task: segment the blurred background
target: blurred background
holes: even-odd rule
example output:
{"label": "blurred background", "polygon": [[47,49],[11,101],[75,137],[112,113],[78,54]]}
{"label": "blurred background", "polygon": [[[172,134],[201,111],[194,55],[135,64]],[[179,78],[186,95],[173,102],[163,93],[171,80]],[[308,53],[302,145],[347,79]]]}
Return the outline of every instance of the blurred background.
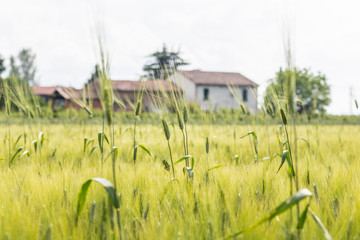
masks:
{"label": "blurred background", "polygon": [[104,34],[106,48],[111,58],[111,78],[116,79],[138,79],[144,75],[143,67],[148,61],[148,56],[156,51],[160,51],[165,43],[170,51],[179,51],[182,58],[190,64],[181,68],[233,72],[239,72],[259,84],[258,99],[260,105],[269,80],[275,77],[280,68],[286,65],[284,50],[284,41],[289,35],[296,67],[307,68],[316,75],[319,71],[325,76],[331,88],[331,104],[325,108],[329,114],[356,114],[354,100],[360,98],[360,49],[358,45],[360,41],[359,14],[360,2],[353,0],[342,1],[328,0],[309,1],[261,0],[244,1],[232,0],[215,1],[209,0],[189,1],[155,0],[117,1],[113,0],[97,1],[77,1],[13,0],[2,3],[0,9],[0,54],[6,67],[1,76],[6,77],[11,69],[11,55],[16,59],[22,49],[30,49],[34,60],[34,83],[44,86],[62,85],[80,88],[89,79],[97,61],[96,32],[100,27]]}

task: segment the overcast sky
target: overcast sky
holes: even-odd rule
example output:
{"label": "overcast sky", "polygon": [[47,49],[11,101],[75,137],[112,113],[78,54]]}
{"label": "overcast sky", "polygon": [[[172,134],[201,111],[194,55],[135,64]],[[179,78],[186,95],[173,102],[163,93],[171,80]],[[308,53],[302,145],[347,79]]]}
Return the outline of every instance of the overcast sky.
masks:
{"label": "overcast sky", "polygon": [[186,68],[216,71],[228,71],[239,72],[260,84],[259,95],[263,93],[268,79],[272,78],[279,67],[285,65],[283,46],[283,39],[289,28],[294,45],[295,61],[297,66],[310,68],[315,72],[319,71],[325,74],[331,87],[332,103],[327,112],[335,114],[347,114],[356,110],[350,110],[350,87],[353,87],[353,96],[360,100],[360,1],[356,0],[304,0],[300,1],[278,0],[181,0],[134,0],[130,1],[112,0],[61,0],[12,0],[2,2],[0,10],[0,54],[6,58],[17,53],[23,48],[31,48],[36,54],[37,82],[43,86],[58,85],[80,87],[89,78],[97,59],[96,54],[95,25],[100,22],[104,27],[107,48],[111,56],[112,62],[111,76],[115,80],[136,80],[143,74],[142,67],[148,60],[146,56],[161,48],[164,42],[173,50],[180,48],[184,58],[192,64]]}

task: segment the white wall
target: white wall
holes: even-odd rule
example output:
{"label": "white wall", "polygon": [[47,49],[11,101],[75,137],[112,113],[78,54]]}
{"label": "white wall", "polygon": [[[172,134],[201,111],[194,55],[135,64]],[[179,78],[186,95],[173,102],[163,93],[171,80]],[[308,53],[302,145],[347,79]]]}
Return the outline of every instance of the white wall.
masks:
{"label": "white wall", "polygon": [[257,93],[257,88],[253,87],[248,87],[248,100],[249,101],[245,102],[246,107],[251,111],[256,114],[258,110]]}
{"label": "white wall", "polygon": [[[211,107],[216,110],[216,109],[225,107],[230,108],[239,108],[239,104],[227,86],[202,85],[198,85],[196,88],[196,101],[202,108],[207,109]],[[254,113],[258,112],[257,111],[257,88],[252,88],[246,87],[247,91],[248,91],[247,95],[248,99],[244,103],[247,108]],[[242,101],[242,94],[244,88],[238,88],[235,92],[241,94],[236,97]],[[204,90],[206,87],[209,91],[209,100],[204,100]]]}
{"label": "white wall", "polygon": [[[196,101],[202,109],[208,109],[210,106],[214,109],[226,107],[231,108],[240,108],[238,103],[227,86],[205,85],[197,85],[189,79],[179,72],[176,72],[168,79],[178,85],[183,91],[186,101],[192,102]],[[248,89],[248,101],[244,102],[245,106],[253,113],[257,113],[257,88],[244,87]],[[209,100],[204,100],[204,88],[209,88]],[[242,99],[242,93],[243,88],[239,87],[235,92],[241,94],[236,98]]]}
{"label": "white wall", "polygon": [[182,89],[185,97],[189,102],[192,102],[196,100],[196,87],[195,83],[190,80],[180,73],[179,72],[175,72],[172,76],[169,77],[169,80],[173,82]]}

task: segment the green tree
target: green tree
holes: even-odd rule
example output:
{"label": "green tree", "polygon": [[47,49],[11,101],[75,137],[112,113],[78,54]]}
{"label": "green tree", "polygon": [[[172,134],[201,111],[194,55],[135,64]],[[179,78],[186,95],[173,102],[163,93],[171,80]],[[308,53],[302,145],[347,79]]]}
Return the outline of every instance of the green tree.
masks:
{"label": "green tree", "polygon": [[149,57],[153,59],[149,63],[144,65],[143,70],[148,73],[148,74],[150,78],[161,79],[165,79],[170,75],[176,70],[178,66],[184,65],[188,65],[189,63],[184,61],[180,56],[180,51],[175,52],[169,51],[171,52],[168,51],[166,46],[164,43],[162,50],[160,51],[155,52],[149,56]]}
{"label": "green tree", "polygon": [[10,59],[10,69],[9,76],[20,78],[20,74],[19,67],[17,66],[15,57],[11,56]]}
{"label": "green tree", "polygon": [[4,61],[5,61],[0,54],[0,78],[1,80],[1,75],[6,69],[5,64],[4,66]]}
{"label": "green tree", "polygon": [[[301,69],[295,68],[296,84],[297,109],[299,113],[304,113],[310,114],[318,112],[322,113],[326,112],[325,107],[329,105],[331,101],[330,96],[330,87],[327,83],[327,79],[325,75],[319,72],[320,73],[315,74],[310,71],[310,69],[306,68]],[[270,83],[266,90],[265,94],[264,103],[274,103],[274,99],[281,99],[285,98],[286,94],[286,79],[288,75],[289,77],[288,71],[290,70],[280,68],[275,77],[269,81]]]}
{"label": "green tree", "polygon": [[35,60],[36,56],[32,51],[31,49],[23,49],[19,52],[18,57],[20,64],[19,66],[20,78],[24,79],[27,82],[33,84],[35,83],[35,77],[36,71]]}
{"label": "green tree", "polygon": [[99,66],[97,63],[94,68],[94,72],[91,73],[91,77],[87,80],[87,83],[91,83],[92,82],[97,78],[99,77]]}
{"label": "green tree", "polygon": [[31,49],[22,49],[19,53],[17,57],[17,59],[13,56],[10,57],[10,69],[9,76],[18,78],[23,80],[29,84],[33,84],[35,83],[35,79],[36,69],[35,62],[36,54],[32,53]]}

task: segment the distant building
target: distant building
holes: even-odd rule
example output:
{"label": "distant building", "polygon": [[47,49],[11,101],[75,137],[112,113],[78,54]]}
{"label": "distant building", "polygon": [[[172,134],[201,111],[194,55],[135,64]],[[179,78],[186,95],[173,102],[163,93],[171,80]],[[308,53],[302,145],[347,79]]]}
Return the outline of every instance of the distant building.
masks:
{"label": "distant building", "polygon": [[[239,107],[238,99],[253,113],[257,113],[257,92],[258,84],[257,84],[239,73],[227,72],[213,72],[196,70],[188,71],[181,70],[174,73],[169,79],[177,84],[181,88],[186,99],[191,102],[195,102],[204,109],[210,109],[208,108],[216,109],[225,107],[228,108],[235,108]],[[236,97],[235,98],[230,90],[229,87],[233,89]]]}
{"label": "distant building", "polygon": [[[143,86],[143,99],[142,103],[143,111],[155,111],[155,107],[153,103],[154,96],[165,94],[163,93],[169,94],[173,91],[182,91],[168,81],[164,80],[146,80],[142,81],[120,80],[112,81],[112,85],[114,96],[125,106],[120,106],[115,100],[114,107],[115,110],[129,111],[133,111],[132,105],[136,104],[137,97]],[[99,95],[99,90],[98,79],[95,79],[93,82],[89,83],[85,90],[59,86],[53,87],[32,86],[32,90],[34,94],[40,96],[46,103],[51,102],[53,109],[62,108],[81,108],[75,101],[82,101],[84,94],[87,102],[91,99],[93,108],[98,109],[102,108],[101,101]]]}
{"label": "distant building", "polygon": [[53,108],[63,108],[61,107],[67,108],[71,107],[78,108],[78,107],[73,100],[72,102],[73,95],[72,97],[70,93],[77,94],[75,95],[81,96],[82,92],[82,90],[77,89],[70,87],[63,87],[59,86],[53,87],[44,87],[35,85],[31,87],[34,94],[39,96],[46,102],[47,102],[51,101],[52,107]]}
{"label": "distant building", "polygon": [[[156,95],[165,93],[169,94],[173,91],[182,91],[168,81],[164,80],[146,80],[142,81],[140,80],[136,81],[128,80],[112,80],[112,86],[113,92],[115,97],[119,100],[125,105],[125,109],[121,109],[121,107],[117,104],[115,104],[115,110],[119,110],[132,111],[133,109],[131,105],[135,105],[137,97],[143,86],[143,99],[142,103],[143,111],[151,112],[155,111],[155,107],[153,101]],[[93,108],[101,108],[101,103],[96,89],[100,89],[97,83],[97,78],[89,85],[92,90],[91,96],[93,100]]]}
{"label": "distant building", "polygon": [[[112,85],[113,93],[117,100],[114,105],[114,110],[133,111],[132,105],[136,104],[136,99],[142,87],[144,88],[142,105],[143,111],[147,111],[151,112],[156,110],[153,102],[154,96],[165,94],[169,95],[172,91],[176,91],[182,95],[189,102],[195,102],[203,109],[208,110],[209,108],[216,110],[220,108],[239,108],[239,101],[245,105],[251,112],[257,113],[257,91],[258,85],[239,73],[221,72],[213,72],[194,70],[192,71],[177,71],[167,80],[146,80],[142,81],[120,80],[113,80]],[[63,107],[68,108],[70,107],[79,108],[75,101],[82,101],[84,92],[87,102],[92,99],[92,108],[97,109],[102,107],[99,95],[99,79],[95,79],[88,84],[86,90],[63,87],[46,87],[34,86],[32,87],[34,94],[41,96],[46,102],[51,101],[53,108]],[[118,104],[119,100],[125,107]]]}

